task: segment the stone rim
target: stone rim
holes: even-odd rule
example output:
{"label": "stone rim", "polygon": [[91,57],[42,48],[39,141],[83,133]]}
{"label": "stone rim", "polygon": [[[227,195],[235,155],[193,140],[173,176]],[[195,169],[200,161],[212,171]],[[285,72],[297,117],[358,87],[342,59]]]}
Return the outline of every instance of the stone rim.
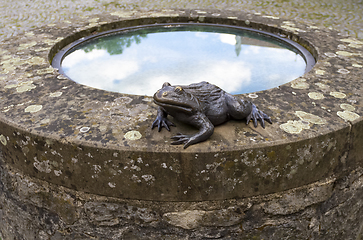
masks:
{"label": "stone rim", "polygon": [[[95,17],[76,24],[70,28],[62,23],[19,35],[7,49],[2,49],[1,89],[2,93],[1,105],[2,146],[5,162],[29,175],[77,190],[109,196],[124,198],[165,201],[194,201],[239,198],[281,191],[314,182],[329,176],[337,175],[360,164],[359,152],[360,130],[362,124],[361,91],[359,80],[362,72],[362,42],[354,39],[341,36],[334,31],[291,21],[286,21],[272,17],[238,12],[189,10],[183,11],[172,10],[144,12],[120,12]],[[167,133],[156,136],[149,128],[155,107],[150,103],[148,98],[130,96],[123,94],[102,94],[97,90],[71,83],[49,66],[49,58],[60,45],[76,35],[89,34],[105,27],[114,27],[124,20],[150,22],[155,21],[155,17],[162,21],[176,20],[218,22],[222,19],[230,24],[241,24],[264,30],[277,30],[309,49],[318,61],[315,67],[303,76],[278,88],[255,93],[253,100],[258,106],[272,116],[275,124],[264,130],[241,126],[235,122],[219,127],[211,140],[182,151],[180,146],[174,147],[164,141],[171,135]],[[246,181],[236,176],[246,187],[237,186],[229,192],[234,185],[228,182],[228,172],[255,164],[241,154],[251,151],[251,156],[260,156],[266,162],[253,166],[261,171],[257,173],[251,173]],[[206,165],[222,164],[221,171],[216,167],[217,172],[226,172],[221,184],[213,189],[227,188],[227,192],[212,195],[203,191],[208,184],[199,175],[195,186],[188,180],[190,176],[207,172],[206,178],[217,177]],[[105,172],[115,168],[102,162],[105,155],[110,161],[124,164],[129,169],[125,177],[115,177]],[[162,189],[162,185],[151,181],[157,172],[169,177],[164,180],[184,180],[184,184],[171,183],[178,191]],[[145,162],[145,153],[161,159],[151,170],[140,173],[137,163],[138,159],[149,165],[156,161]],[[276,159],[283,163],[280,177],[268,178],[269,164],[276,164]],[[283,147],[293,149],[295,157],[289,166],[289,154],[277,152]],[[306,158],[299,162],[298,154],[313,152],[315,159],[308,163]],[[129,193],[126,188],[115,184],[123,181],[139,190]],[[119,110],[127,111],[131,119],[139,119],[133,122],[117,115]],[[269,181],[258,182],[265,186],[254,189],[253,176]],[[113,133],[110,128],[124,121],[126,125]],[[114,118],[118,120],[107,125],[100,124]],[[353,108],[341,109],[341,104],[350,104]],[[191,131],[187,127],[178,125],[180,131]],[[145,192],[145,188],[153,188],[158,193]],[[236,136],[233,142],[224,136]],[[136,105],[141,112],[131,112]],[[80,175],[83,179],[75,179],[73,175]],[[56,114],[54,118],[46,118],[51,114]],[[299,173],[300,169],[306,169],[304,174]],[[315,150],[319,145],[323,152]],[[92,180],[97,175],[98,181]],[[158,153],[166,155],[165,159]],[[182,160],[175,162],[176,157]]]}

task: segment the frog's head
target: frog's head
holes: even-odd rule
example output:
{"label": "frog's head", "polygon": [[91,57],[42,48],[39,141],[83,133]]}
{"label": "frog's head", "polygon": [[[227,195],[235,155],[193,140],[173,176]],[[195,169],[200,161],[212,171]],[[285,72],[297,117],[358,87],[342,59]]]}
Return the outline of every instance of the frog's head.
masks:
{"label": "frog's head", "polygon": [[172,110],[175,111],[182,111],[187,113],[191,113],[200,110],[200,103],[198,99],[190,93],[185,91],[181,86],[172,86],[167,82],[163,84],[162,88],[155,93],[153,97],[156,104],[164,108],[168,111]]}

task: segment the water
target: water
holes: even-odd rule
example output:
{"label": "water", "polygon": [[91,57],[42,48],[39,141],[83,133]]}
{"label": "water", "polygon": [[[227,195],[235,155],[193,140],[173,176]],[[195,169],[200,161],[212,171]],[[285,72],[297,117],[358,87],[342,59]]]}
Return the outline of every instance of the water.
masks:
{"label": "water", "polygon": [[151,96],[160,88],[164,82],[169,82],[173,85],[185,85],[206,80],[233,94],[248,93],[272,88],[290,81],[304,74],[306,67],[306,62],[297,50],[274,38],[254,32],[210,26],[187,26],[162,26],[145,28],[111,34],[92,39],[74,48],[66,56],[61,63],[62,69],[67,76],[78,83],[108,91]]}

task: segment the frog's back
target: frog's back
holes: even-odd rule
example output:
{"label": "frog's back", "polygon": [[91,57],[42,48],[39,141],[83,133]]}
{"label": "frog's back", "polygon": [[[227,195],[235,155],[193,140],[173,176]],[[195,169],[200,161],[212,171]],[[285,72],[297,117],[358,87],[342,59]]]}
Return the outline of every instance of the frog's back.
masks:
{"label": "frog's back", "polygon": [[223,123],[229,119],[228,108],[226,100],[226,92],[220,88],[214,85],[207,82],[201,82],[199,83],[191,84],[187,86],[183,86],[184,89],[192,94],[199,99],[199,100],[203,105],[203,112],[214,125],[218,125]]}
{"label": "frog's back", "polygon": [[202,82],[198,83],[194,83],[187,86],[183,86],[183,90],[184,89],[192,94],[200,100],[201,102],[206,103],[210,103],[212,102],[224,100],[224,97],[225,91],[215,85],[211,84],[207,82]]}

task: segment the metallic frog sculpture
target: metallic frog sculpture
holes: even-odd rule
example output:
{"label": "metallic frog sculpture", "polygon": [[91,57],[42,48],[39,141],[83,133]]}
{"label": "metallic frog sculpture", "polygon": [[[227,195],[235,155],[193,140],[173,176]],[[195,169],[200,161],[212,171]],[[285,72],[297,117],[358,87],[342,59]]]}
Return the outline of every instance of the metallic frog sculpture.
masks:
{"label": "metallic frog sculpture", "polygon": [[176,126],[166,118],[168,114],[180,121],[191,125],[199,129],[199,132],[193,135],[185,135],[180,133],[172,137],[174,145],[180,144],[184,144],[184,148],[196,143],[204,141],[210,137],[213,133],[215,125],[219,125],[231,119],[246,119],[248,124],[252,118],[256,128],[259,120],[262,127],[265,128],[265,121],[272,123],[270,117],[261,111],[257,109],[255,105],[249,101],[239,99],[216,86],[207,82],[203,82],[187,85],[189,86],[172,86],[167,81],[153,96],[155,103],[159,106],[156,118],[152,125],[152,129],[157,126],[159,132],[163,126],[170,132],[169,126]]}

